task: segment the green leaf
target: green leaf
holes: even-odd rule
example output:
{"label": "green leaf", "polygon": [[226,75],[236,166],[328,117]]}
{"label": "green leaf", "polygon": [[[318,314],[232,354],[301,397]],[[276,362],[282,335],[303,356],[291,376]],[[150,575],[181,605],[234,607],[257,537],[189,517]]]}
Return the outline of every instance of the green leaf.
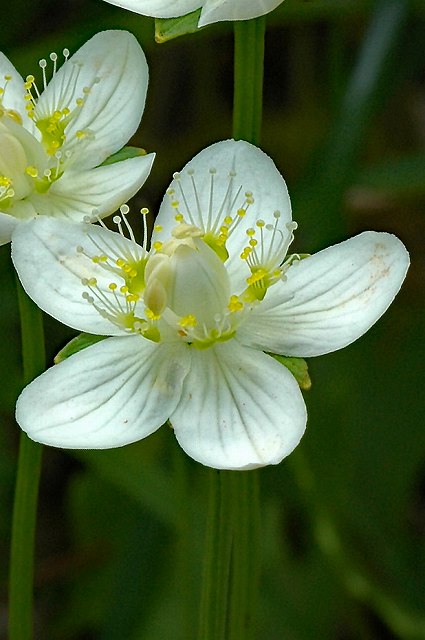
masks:
{"label": "green leaf", "polygon": [[199,8],[198,10],[180,17],[167,19],[155,19],[155,40],[159,43],[163,43],[180,36],[198,31],[198,23],[201,11]]}
{"label": "green leaf", "polygon": [[279,355],[273,354],[269,354],[274,358],[281,364],[285,366],[293,375],[297,381],[301,389],[306,390],[310,390],[312,383],[308,371],[308,366],[306,361],[302,358],[290,357]]}
{"label": "green leaf", "polygon": [[114,154],[108,157],[100,166],[106,166],[132,158],[146,155],[147,153],[145,149],[129,146],[124,147]]}
{"label": "green leaf", "polygon": [[58,364],[76,353],[108,337],[109,336],[102,336],[89,334],[85,333],[81,333],[66,344],[64,348],[60,350],[54,359],[54,363]]}

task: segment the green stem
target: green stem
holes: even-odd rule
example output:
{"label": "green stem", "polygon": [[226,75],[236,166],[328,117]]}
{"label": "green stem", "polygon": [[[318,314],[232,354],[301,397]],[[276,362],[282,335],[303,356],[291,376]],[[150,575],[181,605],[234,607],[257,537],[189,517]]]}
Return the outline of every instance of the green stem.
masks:
{"label": "green stem", "polygon": [[234,94],[233,117],[233,138],[238,139],[243,139],[254,144],[259,144],[262,118],[262,102],[264,55],[265,16],[254,20],[234,22],[234,40],[235,44],[234,55]]}
{"label": "green stem", "polygon": [[[210,470],[210,484],[209,507],[208,512],[203,586],[198,640],[250,640],[254,634],[255,607],[257,599],[259,567],[259,501],[258,474],[254,471],[218,471]],[[233,137],[258,145],[261,131],[264,52],[265,17],[252,20],[235,22]]]}
{"label": "green stem", "polygon": [[[9,640],[31,640],[32,634],[33,584],[34,562],[34,543],[39,481],[41,465],[42,446],[32,441],[22,431],[20,441],[12,526],[9,595]],[[24,384],[28,383],[45,369],[45,357],[42,313],[27,296],[18,281],[17,286],[21,324]]]}
{"label": "green stem", "polygon": [[203,587],[198,640],[248,640],[253,637],[253,624],[257,594],[258,572],[259,507],[258,494],[258,476],[255,471],[245,472],[209,470],[210,489]]}
{"label": "green stem", "polygon": [[231,609],[228,621],[228,640],[248,640],[254,636],[256,606],[258,591],[259,569],[259,492],[258,473],[254,471],[246,472],[232,472],[233,484],[234,533],[232,553],[232,571],[230,587],[230,595]]}

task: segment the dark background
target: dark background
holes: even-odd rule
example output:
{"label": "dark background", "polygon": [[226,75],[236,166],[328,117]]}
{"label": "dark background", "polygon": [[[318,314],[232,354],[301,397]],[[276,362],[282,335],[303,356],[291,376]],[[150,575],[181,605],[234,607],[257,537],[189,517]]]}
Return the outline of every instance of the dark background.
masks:
{"label": "dark background", "polygon": [[[403,289],[388,312],[367,335],[343,351],[309,361],[313,387],[305,396],[309,414],[308,431],[297,451],[279,466],[261,470],[262,546],[261,598],[257,623],[259,640],[425,639],[425,453],[424,404],[425,18],[425,3],[399,0],[287,0],[268,17],[262,146],[286,178],[293,203],[293,217],[299,224],[294,251],[312,252],[369,228],[397,233],[411,253],[412,265]],[[196,637],[207,491],[205,470],[182,455],[167,427],[144,441],[122,449],[100,452],[67,452],[45,449],[40,498],[36,572],[36,640],[190,640]],[[220,24],[160,46],[154,42],[154,22],[96,0],[69,0],[65,2],[15,0],[1,12],[0,46],[23,75],[38,73],[38,59],[67,47],[73,52],[96,31],[108,28],[125,28],[137,35],[149,61],[151,79],[142,126],[132,142],[158,154],[152,174],[131,207],[156,211],[172,174],[204,146],[231,136],[233,40],[231,24]],[[19,324],[14,279],[7,246],[1,248],[0,383],[0,553],[0,636],[6,638],[6,597],[9,533],[19,432],[13,420],[14,401],[22,385]],[[74,333],[46,318],[49,360]]]}

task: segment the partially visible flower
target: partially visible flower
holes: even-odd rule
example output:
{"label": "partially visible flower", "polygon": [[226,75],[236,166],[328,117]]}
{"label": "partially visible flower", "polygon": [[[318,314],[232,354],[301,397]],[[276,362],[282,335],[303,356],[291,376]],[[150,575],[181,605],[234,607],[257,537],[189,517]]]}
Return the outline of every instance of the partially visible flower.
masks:
{"label": "partially visible flower", "polygon": [[155,154],[141,155],[101,166],[106,159],[121,149],[138,127],[144,107],[148,80],[148,71],[145,55],[133,35],[124,31],[107,31],[96,34],[71,57],[68,50],[63,51],[65,63],[58,69],[58,54],[50,54],[52,77],[48,83],[48,62],[41,59],[42,85],[40,89],[32,75],[23,80],[12,64],[0,52],[0,245],[9,242],[13,230],[19,222],[39,214],[67,218],[80,221],[86,216],[104,217],[117,209],[122,202],[136,193],[149,174]]}
{"label": "partially visible flower", "polygon": [[247,142],[224,141],[201,151],[173,180],[161,206],[150,246],[137,244],[126,218],[127,206],[115,220],[119,233],[94,225],[75,225],[42,217],[19,227],[13,236],[12,257],[24,287],[37,304],[54,317],[80,331],[113,336],[84,349],[41,375],[24,390],[17,403],[17,421],[33,440],[56,446],[74,448],[114,448],[146,437],[169,418],[181,447],[194,459],[214,468],[241,469],[279,463],[298,443],[305,429],[306,411],[301,392],[291,373],[266,352],[294,356],[314,356],[340,349],[357,339],[383,314],[402,284],[410,261],[403,245],[393,234],[367,232],[309,257],[286,254],[297,224],[293,223],[286,185],[270,158]]}
{"label": "partially visible flower", "polygon": [[146,16],[161,18],[169,18],[180,17],[198,9],[202,8],[198,26],[201,27],[216,22],[223,21],[246,20],[258,17],[268,13],[275,9],[284,0],[105,0],[110,3]]}

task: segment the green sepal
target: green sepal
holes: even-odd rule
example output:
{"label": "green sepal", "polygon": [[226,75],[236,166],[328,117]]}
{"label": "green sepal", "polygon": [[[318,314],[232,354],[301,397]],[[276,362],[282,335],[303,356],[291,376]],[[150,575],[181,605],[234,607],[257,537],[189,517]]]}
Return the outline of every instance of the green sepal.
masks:
{"label": "green sepal", "polygon": [[296,357],[290,357],[274,354],[269,354],[281,364],[285,366],[290,371],[297,381],[299,385],[302,390],[310,390],[312,383],[308,371],[308,367],[307,363],[304,359]]}
{"label": "green sepal", "polygon": [[144,156],[148,153],[144,149],[136,147],[129,146],[125,146],[117,152],[106,158],[100,166],[106,166],[132,158],[137,157]]}
{"label": "green sepal", "polygon": [[94,344],[107,338],[109,336],[104,336],[94,335],[86,333],[82,333],[70,340],[58,353],[54,358],[54,363],[58,364],[80,351]]}
{"label": "green sepal", "polygon": [[180,36],[198,31],[198,25],[201,9],[199,9],[180,17],[167,19],[155,18],[155,41],[158,43],[163,43]]}

